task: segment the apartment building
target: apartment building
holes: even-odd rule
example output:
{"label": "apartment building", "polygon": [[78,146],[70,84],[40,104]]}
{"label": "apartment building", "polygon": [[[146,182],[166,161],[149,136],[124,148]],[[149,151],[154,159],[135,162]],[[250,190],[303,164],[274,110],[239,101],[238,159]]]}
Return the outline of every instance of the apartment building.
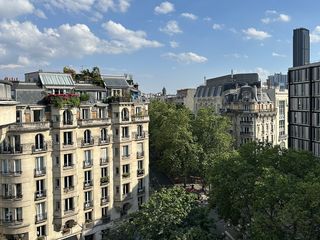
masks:
{"label": "apartment building", "polygon": [[221,113],[227,116],[231,119],[232,125],[231,133],[234,137],[235,141],[235,145],[239,147],[243,144],[254,141],[268,142],[274,145],[278,143],[276,139],[276,119],[277,113],[275,109],[274,104],[269,97],[267,93],[261,91],[255,86],[245,85],[239,88],[229,90],[224,93],[223,108],[221,109]]}
{"label": "apartment building", "polygon": [[192,112],[194,112],[194,97],[196,90],[196,89],[191,88],[188,88],[184,89],[178,89],[176,95],[170,96],[166,96],[165,101],[171,103],[173,103],[177,105],[182,105],[189,109]]}
{"label": "apartment building", "polygon": [[25,73],[25,82],[14,82],[12,88],[13,98],[18,102],[15,114],[15,123],[9,125],[0,149],[1,172],[0,177],[1,191],[0,212],[1,216],[0,234],[7,239],[78,239],[95,240],[104,239],[107,230],[113,221],[139,209],[137,208],[149,198],[149,180],[148,103],[141,99],[139,91],[126,76],[118,77],[102,76],[102,84],[95,85],[86,81],[75,81],[70,74],[44,72]]}

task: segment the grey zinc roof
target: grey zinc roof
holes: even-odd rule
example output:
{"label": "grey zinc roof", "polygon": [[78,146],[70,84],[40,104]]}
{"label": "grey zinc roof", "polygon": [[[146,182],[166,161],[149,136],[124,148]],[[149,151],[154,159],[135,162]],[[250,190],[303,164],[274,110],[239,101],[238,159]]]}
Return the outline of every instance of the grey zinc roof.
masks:
{"label": "grey zinc roof", "polygon": [[76,84],[75,87],[76,90],[83,91],[104,91],[106,90],[102,87],[91,84]]}
{"label": "grey zinc roof", "polygon": [[122,78],[102,78],[104,82],[106,87],[113,88],[128,88],[129,86],[126,80]]}
{"label": "grey zinc roof", "polygon": [[71,75],[70,74],[60,73],[39,73],[40,80],[43,85],[46,86],[74,86],[75,83],[74,82]]}
{"label": "grey zinc roof", "polygon": [[16,101],[19,102],[24,105],[27,104],[40,104],[44,97],[43,95],[43,91],[35,90],[31,90],[32,89],[28,90],[16,90]]}

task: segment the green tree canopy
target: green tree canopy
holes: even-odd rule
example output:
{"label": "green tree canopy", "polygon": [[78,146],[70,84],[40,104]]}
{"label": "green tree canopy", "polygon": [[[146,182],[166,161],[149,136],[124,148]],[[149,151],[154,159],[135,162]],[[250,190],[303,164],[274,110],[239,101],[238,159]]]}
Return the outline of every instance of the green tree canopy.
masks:
{"label": "green tree canopy", "polygon": [[254,143],[245,145],[239,149],[239,152],[228,158],[216,161],[213,166],[211,177],[212,191],[211,190],[210,201],[211,205],[217,207],[219,215],[226,221],[232,222],[234,226],[239,226],[243,235],[250,239],[319,239],[320,233],[320,180],[319,182],[320,165],[319,160],[312,156],[312,154],[305,152],[298,152],[281,148],[277,146],[273,147],[267,144],[259,143]]}
{"label": "green tree canopy", "polygon": [[211,232],[213,227],[209,220],[206,208],[198,206],[195,195],[188,193],[182,188],[178,187],[173,188],[165,188],[160,191],[153,194],[150,198],[148,202],[143,205],[141,210],[130,215],[128,219],[110,232],[108,239],[128,239],[128,240],[137,238],[144,240],[163,240],[172,239],[191,240],[195,239],[202,240],[216,239]]}

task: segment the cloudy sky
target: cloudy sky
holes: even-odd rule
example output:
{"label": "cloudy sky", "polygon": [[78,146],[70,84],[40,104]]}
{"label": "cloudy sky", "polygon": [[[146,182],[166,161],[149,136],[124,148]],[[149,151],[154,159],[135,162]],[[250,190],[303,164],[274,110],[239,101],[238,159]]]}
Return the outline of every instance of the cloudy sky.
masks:
{"label": "cloudy sky", "polygon": [[64,66],[70,66],[77,70],[99,66],[103,74],[133,74],[135,81],[139,82],[141,89],[146,92],[159,92],[164,85],[172,94],[178,88],[195,87],[203,83],[203,79],[230,73],[232,68],[235,72],[258,72],[263,81],[268,74],[276,72],[285,72],[292,64],[292,28],[303,27],[309,28],[311,33],[311,61],[320,61],[320,16],[318,12],[320,5],[319,0],[307,0],[304,5],[301,0],[270,0],[266,1],[248,0],[175,0],[169,1],[147,0],[0,0],[0,77],[18,77],[22,79],[25,72],[41,69],[45,71],[61,71]]}

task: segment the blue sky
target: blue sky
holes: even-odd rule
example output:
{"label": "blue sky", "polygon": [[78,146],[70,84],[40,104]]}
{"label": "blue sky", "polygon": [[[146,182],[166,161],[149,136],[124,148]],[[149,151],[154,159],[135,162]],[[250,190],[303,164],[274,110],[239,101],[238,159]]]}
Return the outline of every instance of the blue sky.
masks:
{"label": "blue sky", "polygon": [[320,2],[316,0],[299,1],[295,0],[219,0],[176,0],[169,1],[147,0],[0,0],[0,78],[9,77],[18,77],[22,79],[25,72],[41,69],[48,71],[61,71],[64,66],[70,66],[77,70],[99,66],[103,74],[132,74],[144,92],[159,92],[164,85],[171,94],[178,88],[195,87],[203,83],[203,79],[230,73],[232,68],[235,72],[258,72],[263,81],[268,74],[276,72],[285,72],[292,64],[292,29],[299,27],[307,27],[311,33],[311,61],[320,61],[320,17],[319,12]]}

